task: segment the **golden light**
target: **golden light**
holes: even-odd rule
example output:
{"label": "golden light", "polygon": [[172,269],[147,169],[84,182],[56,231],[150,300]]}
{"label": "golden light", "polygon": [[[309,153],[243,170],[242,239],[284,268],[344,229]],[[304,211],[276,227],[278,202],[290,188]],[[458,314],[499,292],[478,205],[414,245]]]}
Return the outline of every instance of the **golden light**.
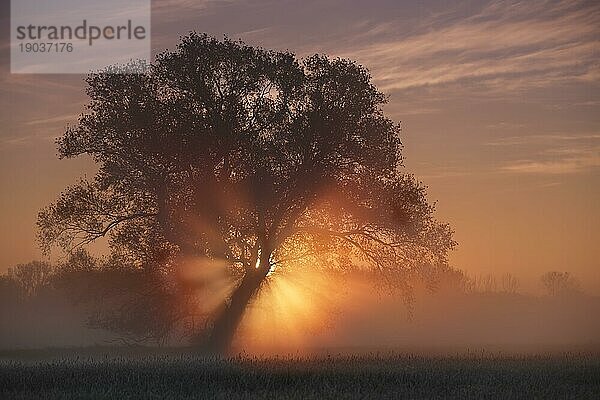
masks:
{"label": "golden light", "polygon": [[261,250],[259,247],[257,254],[257,258],[255,266],[256,269],[259,269],[260,265]]}
{"label": "golden light", "polygon": [[193,290],[198,314],[205,315],[209,315],[221,305],[224,299],[229,296],[234,286],[234,283],[229,276],[227,272],[227,260],[211,259],[204,257],[197,257],[188,259],[181,263],[178,270],[178,278],[182,284],[186,285]]}
{"label": "golden light", "polygon": [[289,271],[284,268],[270,273],[257,298],[247,311],[243,321],[234,347],[242,348],[247,352],[259,355],[282,353],[292,353],[305,352],[313,345],[318,335],[326,331],[331,322],[343,294],[343,282],[337,281],[328,274],[322,271],[305,269]]}

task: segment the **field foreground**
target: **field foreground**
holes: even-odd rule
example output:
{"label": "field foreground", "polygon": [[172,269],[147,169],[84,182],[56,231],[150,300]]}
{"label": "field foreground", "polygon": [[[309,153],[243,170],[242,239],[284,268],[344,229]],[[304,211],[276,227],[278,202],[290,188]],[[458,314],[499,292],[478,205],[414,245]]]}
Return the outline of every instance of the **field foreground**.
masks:
{"label": "field foreground", "polygon": [[314,399],[479,398],[577,398],[586,399],[598,398],[600,391],[600,355],[567,353],[541,356],[505,356],[479,353],[453,356],[436,356],[388,354],[264,358],[240,357],[220,359],[189,355],[184,352],[167,353],[143,352],[120,354],[98,352],[94,354],[60,353],[63,355],[30,352],[0,354],[0,399],[149,399],[153,398],[168,399]]}

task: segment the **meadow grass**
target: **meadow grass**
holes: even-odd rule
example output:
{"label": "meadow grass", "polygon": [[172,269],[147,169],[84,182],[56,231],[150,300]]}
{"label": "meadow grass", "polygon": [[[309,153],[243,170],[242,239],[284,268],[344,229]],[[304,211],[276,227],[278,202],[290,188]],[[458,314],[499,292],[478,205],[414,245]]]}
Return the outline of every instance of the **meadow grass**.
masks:
{"label": "meadow grass", "polygon": [[183,350],[127,350],[119,352],[97,350],[83,353],[76,351],[9,352],[0,354],[0,398],[5,399],[301,399],[438,399],[455,398],[459,399],[512,398],[545,399],[561,398],[600,399],[600,355],[588,353],[508,356],[480,353],[438,356],[399,354],[322,355],[305,357],[297,356],[259,358],[247,356],[227,358],[202,357]]}

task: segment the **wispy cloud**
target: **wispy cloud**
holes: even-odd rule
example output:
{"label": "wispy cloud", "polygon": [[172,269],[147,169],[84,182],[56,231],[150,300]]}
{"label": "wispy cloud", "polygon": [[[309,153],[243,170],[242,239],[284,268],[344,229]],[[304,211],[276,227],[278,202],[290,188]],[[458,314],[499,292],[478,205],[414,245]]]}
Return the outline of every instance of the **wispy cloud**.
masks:
{"label": "wispy cloud", "polygon": [[561,174],[587,172],[600,167],[600,135],[596,134],[586,135],[535,135],[527,137],[515,137],[489,144],[493,146],[520,146],[531,144],[539,150],[529,159],[508,162],[499,169],[503,172],[538,174]]}
{"label": "wispy cloud", "polygon": [[600,166],[600,134],[594,133],[559,133],[555,134],[534,134],[504,137],[485,143],[485,145],[494,148],[507,148],[506,154],[516,153],[516,148],[529,154],[528,158],[507,161],[499,167],[498,172],[538,174],[561,174],[587,172]]}
{"label": "wispy cloud", "polygon": [[441,168],[438,168],[437,171],[432,171],[424,173],[419,175],[419,178],[426,182],[433,180],[440,179],[444,179],[465,177],[473,175],[473,171],[463,170],[445,170]]}
{"label": "wispy cloud", "polygon": [[174,20],[180,19],[185,16],[193,15],[197,17],[216,9],[220,6],[234,5],[237,0],[156,0],[152,2],[152,13],[162,22],[171,22]]}
{"label": "wispy cloud", "polygon": [[500,122],[490,124],[485,127],[488,129],[493,130],[497,130],[501,131],[506,130],[517,129],[525,127],[525,124],[521,123],[515,122],[500,121]]}
{"label": "wispy cloud", "polygon": [[45,125],[59,123],[63,123],[65,124],[69,122],[76,121],[77,119],[77,115],[69,114],[63,114],[65,115],[60,115],[46,118],[30,120],[25,123],[27,125]]}
{"label": "wispy cloud", "polygon": [[[399,39],[371,41],[371,44],[348,49],[344,55],[357,59],[370,66],[381,88],[388,91],[446,84],[465,81],[478,82],[490,88],[509,90],[533,86],[537,87],[567,80],[597,81],[600,76],[600,70],[597,63],[597,50],[600,43],[600,3],[589,4],[576,1],[532,1],[528,2],[499,2],[490,4],[474,15],[462,19],[434,16],[413,34]],[[388,23],[373,31],[375,35],[385,37],[385,32],[394,29]]]}
{"label": "wispy cloud", "polygon": [[493,141],[490,141],[484,144],[490,146],[512,146],[535,145],[536,147],[545,146],[554,147],[576,142],[583,142],[584,144],[600,143],[600,134],[592,133],[586,133],[582,134],[551,134],[537,135],[533,134],[518,136],[512,136],[499,138]]}
{"label": "wispy cloud", "polygon": [[28,146],[33,144],[48,143],[52,143],[55,139],[57,135],[39,134],[34,133],[27,135],[25,134],[16,136],[12,136],[6,137],[0,136],[0,149],[17,147],[22,146]]}
{"label": "wispy cloud", "polygon": [[517,173],[540,174],[565,174],[585,172],[600,167],[600,148],[593,148],[595,149],[581,150],[576,153],[557,155],[554,160],[546,160],[539,161],[527,160],[519,161],[503,166],[502,170],[506,172]]}

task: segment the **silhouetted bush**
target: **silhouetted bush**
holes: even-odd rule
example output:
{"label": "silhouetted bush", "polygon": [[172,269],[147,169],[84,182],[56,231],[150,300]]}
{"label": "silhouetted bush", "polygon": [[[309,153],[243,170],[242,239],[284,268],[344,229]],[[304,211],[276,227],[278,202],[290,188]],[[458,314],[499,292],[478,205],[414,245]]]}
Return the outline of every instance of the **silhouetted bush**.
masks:
{"label": "silhouetted bush", "polygon": [[578,280],[572,276],[569,272],[564,272],[550,271],[541,276],[541,281],[543,286],[549,296],[557,297],[558,296],[571,296],[581,294],[580,286]]}
{"label": "silhouetted bush", "polygon": [[19,264],[12,268],[8,268],[8,275],[13,282],[15,282],[22,292],[25,297],[33,297],[41,288],[50,284],[54,271],[54,269],[50,263],[41,261],[33,261],[25,264]]}

